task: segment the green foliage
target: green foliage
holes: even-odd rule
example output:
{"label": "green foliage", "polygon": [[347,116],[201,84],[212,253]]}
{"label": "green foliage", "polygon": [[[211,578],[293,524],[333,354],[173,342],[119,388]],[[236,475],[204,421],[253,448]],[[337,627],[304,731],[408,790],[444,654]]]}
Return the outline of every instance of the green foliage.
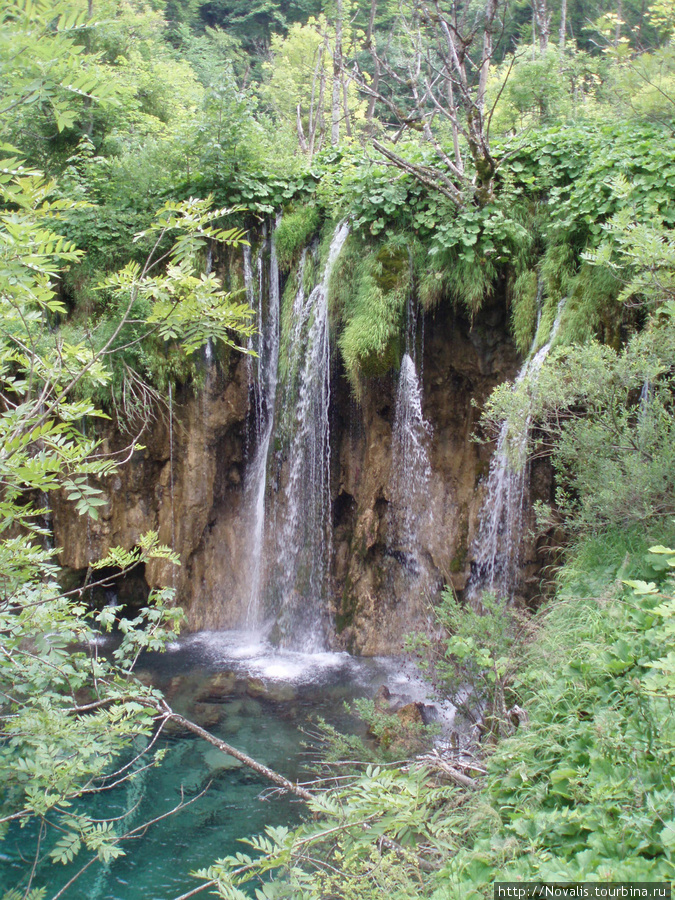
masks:
{"label": "green foliage", "polygon": [[[143,648],[161,649],[176,633],[183,612],[166,607],[172,598],[172,591],[155,591],[133,621],[122,618],[120,607],[106,607],[100,612],[88,612],[78,590],[65,595],[56,583],[51,551],[41,550],[24,537],[4,540],[0,547],[0,564],[4,597],[0,612],[3,653],[0,662],[3,726],[0,736],[0,767],[3,785],[0,813],[3,822],[26,823],[35,818],[42,823],[42,845],[55,863],[66,863],[86,848],[104,861],[124,853],[119,845],[124,829],[111,822],[100,822],[74,810],[73,801],[89,792],[100,790],[125,773],[115,771],[114,762],[135,738],[152,734],[159,695],[134,681],[133,669]],[[158,544],[156,534],[143,537],[136,551],[113,550],[105,563],[114,562],[125,570],[159,557],[178,565],[176,555]],[[99,631],[110,631],[116,624],[125,637],[112,658],[96,655],[91,642]]]}
{"label": "green foliage", "polygon": [[[75,808],[74,801],[133,776],[128,767],[114,768],[118,758],[137,739],[148,741],[156,727],[161,695],[135,681],[132,672],[143,650],[160,650],[176,635],[183,612],[172,607],[173,590],[152,591],[147,605],[130,620],[119,605],[88,611],[79,588],[65,593],[58,584],[54,549],[46,549],[41,498],[58,489],[81,515],[95,518],[103,500],[90,480],[110,475],[117,467],[96,439],[84,435],[85,420],[104,416],[91,399],[91,389],[111,384],[111,360],[122,348],[116,344],[140,299],[144,315],[133,323],[146,329],[138,340],[154,333],[192,353],[213,335],[233,345],[233,330],[246,335],[250,310],[234,304],[215,277],[197,276],[195,267],[207,240],[239,246],[243,233],[217,224],[228,211],[211,211],[209,201],[166,202],[143,236],[152,242],[144,263],[130,262],[120,273],[108,275],[106,286],[119,304],[113,326],[101,340],[93,321],[78,341],[57,327],[67,311],[55,283],[63,267],[81,260],[82,252],[54,226],[83,205],[54,195],[54,183],[13,157],[0,163],[0,313],[0,385],[4,408],[0,421],[0,637],[0,772],[3,788],[0,798],[0,839],[6,835],[8,824],[38,823],[34,865],[22,896],[42,896],[32,885],[41,856],[66,865],[82,852],[107,863],[123,853],[124,817],[99,822]],[[140,538],[136,549],[114,549],[97,567],[116,567],[123,574],[156,558],[178,566],[177,556],[151,533]],[[99,657],[93,638],[115,627],[122,639],[110,657]]]}
{"label": "green foliage", "polygon": [[[635,591],[621,600],[614,579],[649,569],[652,554],[607,567],[607,554],[597,559],[596,589],[604,582],[603,595],[582,599],[572,591],[567,602],[552,603],[543,613],[541,630],[519,685],[520,695],[530,714],[530,728],[501,743],[490,760],[485,812],[472,837],[473,848],[449,864],[448,870],[469,881],[475,859],[482,858],[491,874],[480,879],[566,880],[639,878],[671,880],[673,873],[669,808],[674,786],[670,755],[675,724],[662,689],[652,690],[653,671],[662,672],[663,655],[672,642],[658,610],[665,596]],[[615,561],[625,555],[623,551],[612,548]]]}
{"label": "green foliage", "polygon": [[[251,312],[214,274],[201,274],[206,241],[239,247],[244,212],[265,217],[287,208],[275,240],[280,264],[289,274],[283,303],[280,375],[288,410],[298,383],[292,318],[301,255],[322,221],[351,216],[353,231],[330,284],[332,321],[352,389],[398,366],[406,300],[414,290],[424,309],[449,301],[475,319],[487,297],[508,299],[515,342],[522,355],[546,342],[560,302],[566,300],[558,341],[536,382],[501,389],[487,405],[488,422],[537,425],[535,452],[553,455],[558,509],[548,517],[589,538],[567,567],[556,603],[540,615],[537,643],[522,645],[525,617],[486,596],[480,614],[446,594],[439,611],[443,637],[417,645],[441,691],[459,699],[462,687],[491,735],[513,732],[507,709],[516,702],[526,707],[531,722],[490,750],[486,784],[473,798],[419,768],[356,768],[312,806],[313,817],[295,834],[278,828],[251,842],[253,854],[222,861],[205,873],[225,897],[239,897],[255,882],[261,897],[470,897],[485,892],[493,879],[673,878],[672,749],[673,650],[672,541],[641,548],[632,529],[675,514],[672,358],[675,352],[675,172],[672,13],[667,3],[623,3],[623,24],[606,8],[567,10],[576,35],[591,17],[586,53],[569,43],[564,54],[523,52],[490,71],[489,100],[501,93],[491,123],[500,140],[494,198],[478,207],[468,193],[457,205],[412,177],[371,158],[356,143],[365,134],[364,107],[350,79],[346,92],[355,138],[316,153],[326,136],[334,10],[309,0],[236,3],[169,0],[164,14],[154,5],[96,0],[94,17],[62,0],[15,3],[0,3],[3,134],[23,151],[6,150],[0,166],[0,389],[0,581],[1,825],[39,820],[42,855],[60,865],[84,853],[109,862],[122,852],[123,824],[93,821],[72,804],[85,793],[109,785],[118,757],[136,736],[149,737],[160,697],[132,680],[139,652],[162,647],[179,624],[169,591],[157,591],[133,618],[116,606],[89,612],[77,593],[63,593],[41,523],[45,495],[59,489],[81,514],[96,517],[103,501],[94,485],[115,469],[83,422],[103,418],[105,406],[137,436],[144,414],[173,382],[195,379],[197,351],[210,336],[231,349],[251,334]],[[387,711],[361,705],[380,749],[332,735],[332,754],[403,753],[399,724]],[[127,572],[153,558],[177,562],[151,533],[132,550],[116,549],[99,565]],[[345,2],[344,51],[358,56],[369,5]],[[413,136],[395,148],[412,165],[440,169],[432,143]],[[373,41],[392,41],[401,6],[379,3]],[[311,170],[297,148],[297,108],[302,129],[319,110]],[[504,45],[529,40],[529,9],[517,2]],[[94,634],[112,630],[122,638],[114,656],[105,660],[87,648]],[[42,900],[44,891],[25,882],[5,899]],[[317,281],[318,260],[305,254],[304,296]],[[433,134],[449,147],[452,135],[437,118]],[[252,49],[269,43],[273,51],[262,65]],[[638,40],[663,44],[653,53],[637,52]],[[367,131],[387,132],[377,112]],[[406,58],[406,38],[393,49]]]}
{"label": "green foliage", "polygon": [[284,271],[288,271],[298,258],[300,251],[308,245],[310,239],[318,230],[320,222],[318,210],[313,204],[299,207],[284,215],[275,231],[275,245],[280,268]]}
{"label": "green foliage", "polygon": [[351,237],[336,265],[331,282],[331,307],[334,318],[341,326],[338,344],[351,386],[358,397],[362,387],[362,379],[385,373],[398,364],[400,351],[400,333],[403,325],[406,301],[413,288],[415,247],[402,235],[391,240],[376,244],[365,252],[362,242],[356,237]]}
{"label": "green foliage", "polygon": [[[375,738],[376,743],[375,762],[406,759],[429,748],[439,730],[437,726],[424,724],[416,721],[407,721],[396,713],[383,709],[375,701],[364,699],[354,701],[354,710],[362,721],[367,725],[369,735]],[[368,759],[367,755],[359,759]]]}
{"label": "green foliage", "polygon": [[533,57],[529,49],[522,49],[493,70],[488,91],[497,102],[491,125],[491,132],[497,136],[519,133],[531,126],[544,127],[562,122],[587,119],[598,113],[597,97],[609,67],[606,59],[569,47],[562,59],[558,48],[549,47],[546,53],[540,53]]}
{"label": "green foliage", "polygon": [[525,642],[528,634],[529,618],[527,614],[487,593],[482,596],[479,609],[460,604],[451,590],[446,589],[436,610],[436,616],[443,637],[432,639],[424,635],[416,635],[408,639],[406,649],[417,656],[420,667],[426,672],[443,696],[449,698],[453,704],[469,722],[480,722],[481,732],[495,738],[512,730],[507,711],[514,701],[513,684],[520,663],[514,649]]}
{"label": "green foliage", "polygon": [[5,127],[19,130],[22,116],[28,112],[37,117],[44,116],[52,121],[60,133],[74,124],[83,100],[90,100],[111,94],[92,64],[94,59],[87,57],[81,38],[88,26],[86,8],[76,8],[67,0],[40,0],[25,4],[4,0],[0,6],[0,72],[3,88],[0,115]]}
{"label": "green foliage", "polygon": [[[221,897],[243,899],[246,888],[262,875],[269,882],[262,895],[267,898],[318,898],[336,890],[338,895],[364,899],[381,895],[383,889],[396,892],[396,897],[411,898],[418,896],[424,877],[420,868],[420,852],[442,855],[457,845],[460,816],[450,803],[452,788],[427,785],[427,772],[422,766],[406,772],[369,765],[349,788],[318,797],[311,804],[312,819],[295,831],[268,828],[266,834],[249,841],[257,857],[241,854],[220,860],[207,870],[195,873],[199,878],[212,880]],[[309,855],[312,861],[308,866],[301,861]]]}
{"label": "green foliage", "polygon": [[539,425],[538,452],[551,452],[556,472],[558,513],[563,516],[568,527],[585,531],[661,518],[675,512],[675,500],[671,487],[674,478],[672,388],[671,364],[674,334],[671,317],[666,317],[634,337],[620,352],[598,342],[554,350],[540,373],[535,393],[521,383],[513,389],[499,389],[488,402],[488,417],[506,418],[511,422],[523,421],[523,416],[531,416]]}
{"label": "green foliage", "polygon": [[518,350],[523,356],[527,355],[534,339],[537,322],[538,304],[538,277],[535,271],[526,270],[517,277],[514,284],[512,294],[512,330]]}

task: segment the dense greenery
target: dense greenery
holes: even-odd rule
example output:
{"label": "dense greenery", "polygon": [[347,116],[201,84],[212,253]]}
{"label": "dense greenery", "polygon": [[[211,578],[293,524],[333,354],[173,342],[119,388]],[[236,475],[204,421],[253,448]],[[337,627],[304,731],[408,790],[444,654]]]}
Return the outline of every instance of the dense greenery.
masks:
{"label": "dense greenery", "polygon": [[[83,517],[99,515],[99,480],[112,474],[119,461],[105,454],[94,424],[108,416],[136,447],[149,413],[180,382],[199,389],[199,352],[210,338],[221,362],[251,336],[255,321],[240,293],[239,246],[282,211],[274,245],[285,279],[280,376],[293,392],[298,364],[289,345],[299,275],[309,296],[336,222],[349,216],[352,230],[329,287],[334,353],[358,400],[371,378],[397,371],[410,307],[451,306],[457,316],[478,324],[486,303],[502,306],[522,357],[556,339],[537,381],[498,388],[484,410],[483,427],[531,433],[531,453],[552,458],[556,503],[538,510],[541,529],[568,543],[554,592],[534,618],[485,597],[479,615],[446,593],[438,612],[442,637],[417,636],[414,647],[443,696],[461,697],[485,737],[461,784],[448,784],[433,767],[393,765],[394,751],[411,754],[428,734],[416,727],[404,735],[373,706],[360,708],[380,746],[345,739],[327,729],[326,790],[309,803],[313,817],[295,833],[277,829],[252,842],[256,855],[221,861],[199,876],[228,899],[255,883],[263,897],[486,897],[493,879],[673,880],[673,571],[675,280],[675,65],[672,4],[571,0],[565,5],[497,4],[500,40],[480,65],[471,57],[485,14],[480,4],[456,4],[477,25],[461,47],[473,64],[449,69],[438,25],[453,3],[291,0],[95,0],[86,8],[69,0],[0,0],[0,312],[0,723],[0,839],[11,823],[38,822],[23,881],[3,900],[42,900],[35,873],[42,854],[62,863],[83,854],[83,866],[123,853],[124,822],[95,821],[72,802],[129,774],[118,762],[131,745],[148,752],[167,711],[161,696],[132,678],[140,650],[161,647],[180,625],[170,588],[156,592],[133,618],[120,607],[89,610],[78,591],[63,592],[44,520],[50,492],[61,490]],[[149,533],[133,549],[115,550],[92,571],[130,571],[154,557],[178,564],[175,554]],[[94,634],[114,628],[123,636],[114,658],[104,661],[88,648]],[[363,754],[342,782],[331,781],[337,751]],[[430,71],[445,73],[444,107],[423,77]]]}

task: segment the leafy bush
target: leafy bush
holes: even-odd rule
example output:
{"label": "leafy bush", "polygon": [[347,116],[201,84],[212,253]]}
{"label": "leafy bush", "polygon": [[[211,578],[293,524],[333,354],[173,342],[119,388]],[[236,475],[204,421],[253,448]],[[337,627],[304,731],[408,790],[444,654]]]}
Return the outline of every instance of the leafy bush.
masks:
{"label": "leafy bush", "polygon": [[[470,884],[474,872],[482,870],[483,885],[491,879],[514,880],[570,881],[594,878],[613,880],[671,880],[674,872],[672,803],[675,787],[670,756],[675,735],[675,720],[667,698],[675,685],[666,654],[672,649],[673,582],[668,579],[663,591],[639,579],[664,552],[646,553],[648,545],[643,539],[641,553],[626,557],[627,544],[611,543],[609,554],[596,542],[594,580],[597,594],[580,598],[572,584],[581,563],[573,561],[561,586],[568,599],[551,603],[541,615],[541,629],[517,688],[530,716],[530,728],[501,743],[491,758],[481,824],[472,832],[472,849],[462,852],[447,866],[447,874]],[[630,573],[635,580],[625,582],[633,589],[623,597],[619,581]]]}
{"label": "leafy bush", "polygon": [[468,723],[478,724],[480,733],[495,738],[512,730],[508,711],[514,702],[513,682],[519,666],[519,659],[514,649],[525,644],[529,629],[529,615],[486,593],[482,596],[478,610],[470,604],[461,604],[450,589],[446,589],[436,610],[436,617],[443,636],[417,635],[408,639],[407,650],[416,654],[420,666],[429,676],[442,696],[448,698]]}

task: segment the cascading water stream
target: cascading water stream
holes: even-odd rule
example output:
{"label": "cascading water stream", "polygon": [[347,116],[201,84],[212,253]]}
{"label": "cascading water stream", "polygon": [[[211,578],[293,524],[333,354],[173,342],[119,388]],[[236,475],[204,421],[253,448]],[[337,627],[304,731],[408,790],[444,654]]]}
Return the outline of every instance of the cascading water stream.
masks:
{"label": "cascading water stream", "polygon": [[[257,378],[254,393],[255,428],[256,442],[255,452],[246,479],[246,502],[250,515],[249,585],[246,618],[247,627],[254,629],[260,627],[263,616],[261,600],[261,589],[265,532],[265,503],[269,449],[274,428],[280,339],[280,292],[279,269],[273,232],[271,240],[268,302],[267,316],[263,318],[262,257],[258,256],[258,311]],[[244,269],[246,289],[250,305],[254,306],[253,271],[251,265],[250,248],[246,247],[244,258]],[[277,228],[281,220],[278,216],[276,223]]]}
{"label": "cascading water stream", "polygon": [[305,301],[302,278],[294,302],[289,354],[292,375],[297,370],[297,398],[292,416],[288,483],[284,493],[285,513],[278,549],[279,573],[273,589],[275,603],[278,609],[277,632],[282,645],[308,651],[320,649],[326,644],[325,614],[331,538],[329,411],[330,397],[330,355],[328,309],[328,288],[332,270],[349,233],[349,224],[343,221],[335,230],[321,281]]}
{"label": "cascading water stream", "polygon": [[407,352],[402,359],[397,393],[395,417],[392,440],[392,476],[391,489],[393,512],[393,527],[396,544],[404,554],[409,568],[418,570],[419,531],[428,513],[427,489],[431,471],[428,453],[428,443],[432,428],[423,416],[421,387],[413,359]]}
{"label": "cascading water stream", "polygon": [[[533,417],[528,411],[518,431],[514,434],[514,423],[507,418],[501,426],[496,449],[490,464],[485,498],[480,512],[478,535],[474,543],[474,568],[467,589],[469,599],[478,598],[483,591],[490,591],[502,598],[511,599],[517,584],[523,528],[524,510],[528,484],[528,470],[527,463],[529,434]],[[535,385],[540,371],[558,331],[565,303],[564,299],[559,302],[557,313],[547,342],[532,356],[532,351],[518,374],[515,385],[526,381],[531,385]]]}
{"label": "cascading water stream", "polygon": [[418,376],[416,362],[416,341],[417,311],[411,289],[408,296],[406,315],[407,321],[405,351],[401,364],[397,393],[392,442],[391,513],[390,519],[393,540],[390,544],[405,566],[408,574],[416,576],[420,574],[420,530],[426,523],[429,515],[427,492],[431,471],[427,445],[432,432],[431,426],[423,416],[421,380]]}

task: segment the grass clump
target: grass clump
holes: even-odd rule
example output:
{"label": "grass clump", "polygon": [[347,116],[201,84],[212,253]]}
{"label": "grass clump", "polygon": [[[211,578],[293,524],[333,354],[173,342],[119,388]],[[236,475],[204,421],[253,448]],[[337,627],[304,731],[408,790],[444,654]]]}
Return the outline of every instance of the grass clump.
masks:
{"label": "grass clump", "polygon": [[528,353],[535,335],[537,320],[537,305],[538,283],[537,272],[527,269],[516,278],[513,288],[511,322],[512,332],[519,352],[524,356]]}
{"label": "grass clump", "polygon": [[400,339],[406,300],[413,287],[412,263],[404,236],[379,245],[364,256],[363,249],[356,241],[350,242],[349,253],[344,253],[331,284],[331,299],[334,318],[338,319],[341,326],[338,344],[351,386],[358,396],[362,379],[384,374],[398,363],[400,352]]}
{"label": "grass clump", "polygon": [[310,205],[303,205],[284,215],[275,231],[275,244],[279,265],[282,271],[288,272],[299,257],[299,254],[319,228],[320,224],[320,216],[317,207]]}

